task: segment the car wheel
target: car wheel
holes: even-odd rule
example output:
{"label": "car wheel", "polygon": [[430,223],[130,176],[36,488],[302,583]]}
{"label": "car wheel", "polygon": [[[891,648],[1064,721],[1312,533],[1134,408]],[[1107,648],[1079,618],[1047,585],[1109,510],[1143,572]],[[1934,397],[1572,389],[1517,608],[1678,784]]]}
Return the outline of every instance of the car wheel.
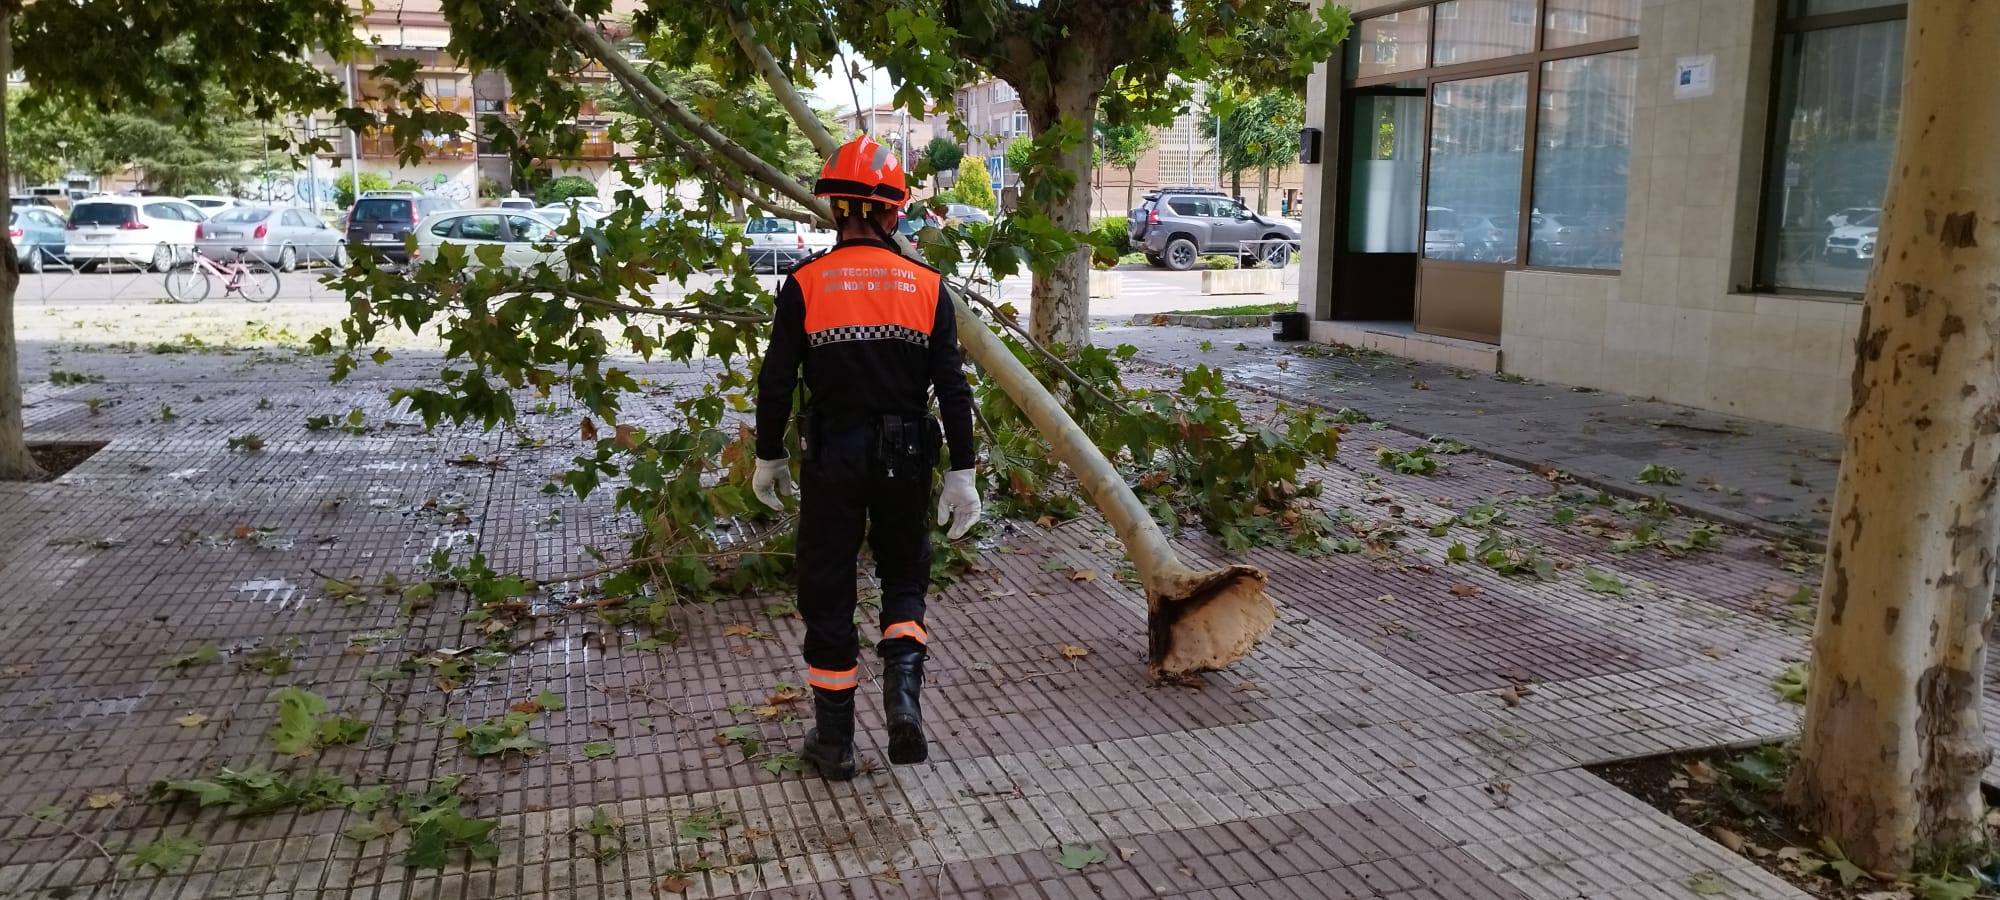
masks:
{"label": "car wheel", "polygon": [[1161,268],[1165,266],[1165,259],[1161,256],[1147,251],[1144,255],[1147,263],[1152,267],[1157,268]]}
{"label": "car wheel", "polygon": [[44,251],[38,247],[30,249],[26,260],[22,263],[22,270],[29,273],[41,273],[44,268]]}
{"label": "car wheel", "polygon": [[1276,245],[1267,245],[1261,257],[1264,263],[1273,268],[1284,268],[1290,263],[1292,252],[1289,245],[1278,244]]}
{"label": "car wheel", "polygon": [[153,254],[150,265],[151,271],[158,273],[164,273],[173,268],[175,260],[175,253],[172,247],[166,244],[162,244],[157,247]]}
{"label": "car wheel", "polygon": [[1199,261],[1199,253],[1194,243],[1189,239],[1183,237],[1172,239],[1168,244],[1164,257],[1166,267],[1174,271],[1186,271],[1195,267]]}
{"label": "car wheel", "polygon": [[336,244],[332,259],[334,266],[341,269],[345,269],[350,263],[349,254],[346,244]]}
{"label": "car wheel", "polygon": [[277,267],[280,271],[288,273],[295,271],[298,266],[297,250],[291,245],[286,245],[281,250],[278,260]]}

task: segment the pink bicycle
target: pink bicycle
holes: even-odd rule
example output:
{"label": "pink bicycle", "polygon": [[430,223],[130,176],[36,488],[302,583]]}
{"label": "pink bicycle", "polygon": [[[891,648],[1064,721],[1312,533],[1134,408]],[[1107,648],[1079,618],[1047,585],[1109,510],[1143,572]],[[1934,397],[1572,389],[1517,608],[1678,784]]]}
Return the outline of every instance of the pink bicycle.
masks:
{"label": "pink bicycle", "polygon": [[165,286],[170,299],[182,303],[197,303],[209,297],[215,283],[221,283],[225,297],[230,293],[240,293],[248,302],[263,303],[273,301],[279,290],[279,276],[275,269],[263,261],[243,259],[248,248],[233,248],[234,260],[218,264],[196,251],[191,262],[166,274]]}

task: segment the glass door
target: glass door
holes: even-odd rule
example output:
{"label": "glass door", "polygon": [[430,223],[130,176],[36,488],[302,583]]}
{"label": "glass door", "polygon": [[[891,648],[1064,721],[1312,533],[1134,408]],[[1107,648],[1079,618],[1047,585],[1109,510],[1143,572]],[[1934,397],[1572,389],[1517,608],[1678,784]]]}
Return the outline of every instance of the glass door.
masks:
{"label": "glass door", "polygon": [[1340,263],[1336,268],[1335,320],[1411,322],[1414,309],[1422,211],[1426,108],[1421,86],[1396,86],[1351,93],[1347,145],[1344,149],[1346,210],[1340,221],[1345,233],[1339,237]]}
{"label": "glass door", "polygon": [[1415,325],[1418,331],[1497,344],[1505,272],[1519,264],[1529,74],[1513,72],[1431,84],[1429,95],[1430,121]]}

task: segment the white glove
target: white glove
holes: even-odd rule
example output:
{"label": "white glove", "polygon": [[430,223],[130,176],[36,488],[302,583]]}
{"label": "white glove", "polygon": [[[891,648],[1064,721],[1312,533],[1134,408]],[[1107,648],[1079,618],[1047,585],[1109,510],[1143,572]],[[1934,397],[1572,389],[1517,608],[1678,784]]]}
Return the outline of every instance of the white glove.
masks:
{"label": "white glove", "polygon": [[962,536],[979,520],[981,505],[975,483],[975,469],[968,468],[946,472],[944,479],[937,516],[937,525],[943,526],[950,521],[947,538],[955,540]]}
{"label": "white glove", "polygon": [[754,496],[773,510],[783,511],[784,505],[781,496],[791,494],[791,480],[789,458],[770,460],[758,458],[752,483]]}

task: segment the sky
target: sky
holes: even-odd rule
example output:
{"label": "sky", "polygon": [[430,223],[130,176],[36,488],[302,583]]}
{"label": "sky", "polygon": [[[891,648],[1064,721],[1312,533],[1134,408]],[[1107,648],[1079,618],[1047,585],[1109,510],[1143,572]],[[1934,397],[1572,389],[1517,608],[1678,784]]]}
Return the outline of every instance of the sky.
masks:
{"label": "sky", "polygon": [[816,87],[810,92],[819,104],[845,112],[855,109],[854,92],[858,90],[863,108],[871,103],[871,84],[874,91],[872,102],[877,104],[892,102],[895,86],[887,72],[874,66],[872,62],[850,51],[846,57],[849,62],[863,67],[864,80],[855,82],[850,90],[848,77],[844,71],[837,74],[829,70],[815,73]]}

